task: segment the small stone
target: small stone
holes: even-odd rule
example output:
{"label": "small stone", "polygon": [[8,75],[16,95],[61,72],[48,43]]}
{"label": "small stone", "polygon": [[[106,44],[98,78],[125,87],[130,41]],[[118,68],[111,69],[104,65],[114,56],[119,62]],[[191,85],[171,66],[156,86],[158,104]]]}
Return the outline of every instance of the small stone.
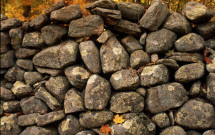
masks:
{"label": "small stone", "polygon": [[47,91],[44,87],[40,87],[40,88],[36,90],[35,96],[45,102],[47,105],[51,110],[56,110],[59,106],[60,108],[60,104],[55,97],[54,97],[48,92]]}
{"label": "small stone", "polygon": [[195,99],[191,99],[182,106],[176,114],[175,119],[177,124],[190,129],[206,129],[211,128],[215,121],[215,117],[214,108],[212,104],[204,102],[200,100]]}
{"label": "small stone", "polygon": [[205,73],[205,65],[202,63],[191,63],[193,64],[188,64],[180,67],[175,73],[175,80],[178,82],[182,83],[186,83],[202,78]]}
{"label": "small stone", "polygon": [[215,130],[213,128],[212,130],[208,130],[203,133],[202,135],[215,135]]}
{"label": "small stone", "polygon": [[156,115],[152,117],[152,121],[160,128],[165,128],[170,126],[170,121],[168,115],[165,113],[158,113],[160,114],[156,114]]}
{"label": "small stone", "polygon": [[194,97],[198,96],[201,90],[201,84],[202,86],[201,81],[197,81],[195,82],[194,82],[190,88],[189,95],[193,96]]}
{"label": "small stone", "polygon": [[180,135],[186,135],[186,133],[184,129],[179,126],[171,126],[173,127],[169,127],[163,130],[159,135],[172,135],[174,134],[177,135],[175,134]]}
{"label": "small stone", "polygon": [[17,59],[16,64],[18,66],[23,69],[28,71],[32,71],[33,69],[33,64],[31,60],[29,59]]}
{"label": "small stone", "polygon": [[79,121],[75,116],[71,115],[67,115],[67,117],[62,121],[60,123],[58,127],[58,131],[60,135],[74,135],[79,132],[83,130],[83,127],[81,126]]}
{"label": "small stone", "polygon": [[150,88],[147,90],[146,103],[147,109],[152,113],[158,113],[166,111],[172,108],[176,108],[181,106],[182,104],[188,100],[187,93],[183,86],[179,83],[167,83],[169,84],[165,84],[158,86]]}
{"label": "small stone", "polygon": [[147,33],[145,31],[140,37],[139,42],[142,46],[146,44]]}
{"label": "small stone", "polygon": [[41,34],[44,41],[47,45],[53,45],[58,42],[67,34],[67,30],[66,27],[64,27],[59,25],[53,24],[48,25],[44,26],[41,30]]}
{"label": "small stone", "polygon": [[48,128],[44,127],[30,126],[31,127],[27,127],[23,132],[22,131],[20,135],[47,135],[45,134],[50,135],[58,135],[58,134],[55,128]]}
{"label": "small stone", "polygon": [[25,72],[24,74],[24,78],[27,85],[32,85],[40,81],[42,81],[43,77],[39,72]]}
{"label": "small stone", "polygon": [[19,81],[23,81],[24,79],[24,75],[25,71],[16,66],[14,66],[10,68],[4,76],[4,78],[11,82]]}
{"label": "small stone", "polygon": [[209,39],[213,37],[215,34],[215,22],[206,22],[208,23],[201,24],[196,26],[195,29],[197,33],[205,39]]}
{"label": "small stone", "polygon": [[0,53],[7,53],[5,52],[9,51],[9,45],[11,41],[9,34],[5,32],[0,32],[0,37],[1,35],[0,40],[1,38],[0,42],[1,46],[0,47]]}
{"label": "small stone", "polygon": [[147,92],[145,88],[141,87],[137,89],[136,92],[138,93],[143,97],[145,97]]}
{"label": "small stone", "polygon": [[202,134],[193,130],[189,130],[191,131],[186,132],[186,135],[202,135]]}
{"label": "small stone", "polygon": [[86,66],[90,71],[91,72],[97,74],[99,74],[101,70],[100,59],[99,55],[99,51],[97,47],[96,46],[93,41],[89,40],[88,41],[82,42],[80,43],[79,48],[82,60],[84,61],[84,63]]}
{"label": "small stone", "polygon": [[24,114],[30,114],[35,113],[46,114],[48,112],[48,108],[46,104],[41,100],[37,98],[34,96],[31,97],[22,99],[20,103],[22,110]]}
{"label": "small stone", "polygon": [[148,54],[142,50],[136,50],[138,51],[134,51],[131,55],[130,60],[130,65],[131,67],[136,69],[141,67],[145,65],[150,62],[150,59]]}
{"label": "small stone", "polygon": [[7,101],[9,102],[4,102],[3,105],[3,109],[5,113],[12,113],[19,112],[21,109],[20,105],[20,101]]}
{"label": "small stone", "polygon": [[92,3],[87,4],[85,7],[85,8],[89,10],[97,7],[109,9],[116,9],[116,3],[114,1],[110,0],[99,0],[97,1],[96,1]]}
{"label": "small stone", "polygon": [[138,4],[134,3],[123,2],[119,2],[118,4],[117,2],[117,7],[119,11],[121,11],[123,19],[134,21],[136,21],[140,20],[144,12],[144,7]]}
{"label": "small stone", "polygon": [[97,15],[91,15],[89,16],[75,20],[71,21],[70,26],[69,24],[69,29],[68,36],[71,37],[79,38],[82,37],[89,37],[93,35],[99,35],[103,32],[104,28],[104,23],[101,17]]}
{"label": "small stone", "polygon": [[13,86],[12,91],[16,97],[20,98],[20,99],[24,97],[28,96],[33,92],[32,88],[28,85],[27,85],[20,81],[16,81]]}
{"label": "small stone", "polygon": [[83,67],[79,66],[70,66],[72,67],[67,67],[65,70],[65,74],[71,84],[75,87],[79,89],[84,89],[87,83],[87,81],[91,74],[85,69]]}
{"label": "small stone", "polygon": [[84,101],[83,96],[75,89],[73,88],[71,89],[66,93],[64,103],[64,110],[66,114],[71,113],[77,112],[84,111],[85,107],[84,109]]}
{"label": "small stone", "polygon": [[107,74],[108,73],[112,73],[116,71],[122,70],[123,68],[127,68],[129,64],[129,56],[126,51],[121,45],[117,39],[115,38],[117,37],[112,37],[108,39],[106,43],[101,46],[100,51],[100,56],[101,62],[103,73]]}
{"label": "small stone", "polygon": [[104,44],[107,40],[108,42],[108,39],[114,35],[110,30],[107,30],[105,31],[101,34],[97,40],[99,43]]}
{"label": "small stone", "polygon": [[81,113],[79,117],[80,117],[79,120],[81,125],[86,128],[91,128],[100,127],[100,126],[105,124],[112,120],[113,118],[113,113],[110,111],[87,111],[89,112]]}
{"label": "small stone", "polygon": [[37,113],[31,113],[33,114],[23,115],[19,116],[18,119],[18,125],[21,126],[29,126],[37,124],[36,123],[36,118],[41,114]]}
{"label": "small stone", "polygon": [[11,44],[12,48],[16,50],[17,49],[21,48],[21,46],[23,38],[23,30],[20,28],[13,28],[15,29],[11,29],[9,32],[9,34],[11,38]]}
{"label": "small stone", "polygon": [[206,66],[207,71],[211,73],[215,73],[215,54],[214,54],[209,57],[212,63],[207,63]]}
{"label": "small stone", "polygon": [[38,16],[33,19],[30,23],[30,27],[32,27],[36,30],[39,31],[41,28],[49,23],[49,19],[47,15],[43,14],[42,14]]}
{"label": "small stone", "polygon": [[171,59],[181,62],[191,63],[196,62],[202,62],[204,60],[203,56],[199,53],[188,53],[174,52],[175,53],[171,54],[172,55],[167,58],[170,59]]}
{"label": "small stone", "polygon": [[137,40],[132,36],[127,36],[123,38],[122,37],[121,43],[122,41],[122,44],[126,49],[128,52],[128,53],[132,54],[134,51],[138,50],[142,50],[143,48],[140,44],[138,40]]}
{"label": "small stone", "polygon": [[14,50],[11,50],[5,53],[0,55],[1,64],[0,68],[1,66],[1,70],[3,68],[7,68],[12,67],[15,63],[15,57]]}
{"label": "small stone", "polygon": [[104,109],[107,105],[110,98],[111,91],[111,87],[108,81],[105,79],[99,76],[99,75],[94,74],[92,75],[91,75],[87,82],[87,84],[85,90],[85,95],[84,100],[85,106],[87,109],[94,110],[100,110]]}
{"label": "small stone", "polygon": [[39,52],[41,50],[37,49],[33,49],[25,48],[21,48],[17,50],[16,49],[15,54],[17,59],[28,58],[33,56]]}
{"label": "small stone", "polygon": [[43,50],[34,56],[33,60],[33,64],[40,67],[45,67],[49,68],[60,69],[68,65],[75,63],[77,58],[78,48],[78,44],[72,40],[67,40],[55,46],[49,47]]}
{"label": "small stone", "polygon": [[167,6],[160,0],[155,0],[153,1],[152,1],[151,5],[145,13],[141,19],[139,23],[140,23],[140,26],[150,31],[153,31],[158,30],[159,26],[163,23],[169,13],[169,10]]}
{"label": "small stone", "polygon": [[49,124],[60,120],[64,118],[65,116],[64,112],[62,111],[53,111],[55,112],[51,112],[43,115],[38,116],[36,121],[38,126],[44,126]]}
{"label": "small stone", "polygon": [[157,65],[148,66],[144,67],[140,75],[140,84],[143,86],[148,86],[162,84],[167,83],[169,80],[169,72],[166,66],[165,66],[161,64]]}
{"label": "small stone", "polygon": [[213,38],[205,41],[204,45],[207,47],[212,48],[210,49],[215,49],[215,37],[213,37]]}
{"label": "small stone", "polygon": [[156,53],[163,53],[169,51],[173,46],[173,45],[175,42],[177,38],[177,35],[173,32],[169,30],[163,28],[157,31],[149,33],[146,40],[146,46],[145,48],[146,52],[151,54]]}
{"label": "small stone", "polygon": [[154,63],[158,61],[159,59],[159,58],[158,54],[152,54],[151,57],[151,62]]}
{"label": "small stone", "polygon": [[6,116],[1,117],[1,125],[0,132],[1,130],[1,135],[17,135],[21,132],[21,128],[18,126],[17,122],[17,118],[15,114],[10,114],[12,115]]}
{"label": "small stone", "polygon": [[6,88],[2,87],[2,86],[1,84],[0,91],[0,99],[6,101],[10,101],[15,99],[15,97],[11,90],[10,90]]}
{"label": "small stone", "polygon": [[128,34],[128,35],[137,36],[141,34],[141,29],[139,25],[135,23],[129,22],[131,21],[124,20],[120,20],[118,24],[113,26],[112,28],[117,31],[121,33]]}
{"label": "small stone", "polygon": [[127,69],[119,71],[118,71],[111,75],[111,76],[110,80],[111,84],[115,90],[134,90],[138,88],[140,84],[139,83],[139,77],[136,71],[131,69]]}
{"label": "small stone", "polygon": [[120,113],[133,112],[137,113],[138,112],[142,112],[144,108],[144,99],[139,93],[133,92],[120,92],[118,93],[117,93],[111,97],[110,104],[110,110],[115,113]]}
{"label": "small stone", "polygon": [[67,6],[59,9],[52,12],[50,16],[51,21],[55,22],[64,23],[70,23],[71,21],[82,17],[82,14],[80,6],[76,4],[72,4],[74,5]]}
{"label": "small stone", "polygon": [[48,74],[52,76],[59,76],[63,71],[59,69],[53,69],[47,68],[43,68],[35,66],[35,67],[39,73],[40,72],[42,74]]}
{"label": "small stone", "polygon": [[40,32],[33,32],[29,33],[26,33],[24,36],[22,44],[22,47],[29,47],[38,48],[42,48],[45,44]]}
{"label": "small stone", "polygon": [[207,77],[207,81],[206,79],[207,83],[206,81],[207,85],[207,100],[208,98],[211,102],[211,103],[215,105],[215,73],[210,73]]}
{"label": "small stone", "polygon": [[2,31],[7,30],[14,28],[20,27],[21,26],[23,22],[20,20],[16,18],[12,18],[5,20],[1,21],[1,26],[0,30]]}
{"label": "small stone", "polygon": [[8,18],[5,14],[1,13],[0,14],[0,20],[2,21],[8,19]]}
{"label": "small stone", "polygon": [[190,22],[182,15],[176,12],[171,12],[171,14],[166,20],[163,27],[172,31],[179,34],[184,35],[189,33],[193,30],[192,29]]}
{"label": "small stone", "polygon": [[47,9],[46,8],[45,13],[49,15],[50,14],[52,14],[50,13],[61,8],[65,6],[65,2],[62,0],[61,0],[57,2],[52,5]]}
{"label": "small stone", "polygon": [[177,70],[179,67],[178,63],[173,59],[158,59],[160,60],[156,61],[156,64],[162,64],[166,66],[175,70]]}
{"label": "small stone", "polygon": [[59,102],[62,103],[64,99],[66,93],[70,87],[70,83],[69,82],[65,76],[59,76],[55,77],[51,77],[45,84],[46,89],[55,97],[56,97]]}
{"label": "small stone", "polygon": [[84,130],[84,131],[79,132],[76,134],[74,135],[97,135],[92,131],[88,130]]}

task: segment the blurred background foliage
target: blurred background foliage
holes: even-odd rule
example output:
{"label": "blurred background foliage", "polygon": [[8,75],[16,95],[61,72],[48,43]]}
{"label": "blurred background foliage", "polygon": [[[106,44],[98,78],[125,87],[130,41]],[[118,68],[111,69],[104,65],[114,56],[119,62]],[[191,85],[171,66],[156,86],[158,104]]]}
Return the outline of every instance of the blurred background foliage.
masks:
{"label": "blurred background foliage", "polygon": [[[20,19],[21,20],[25,21],[29,21],[33,19],[34,17],[44,13],[45,9],[46,9],[51,5],[59,1],[60,0],[1,0],[1,13],[7,14],[6,15],[10,18],[11,18],[15,17]],[[197,1],[205,5],[210,8],[215,10],[215,0],[163,0],[169,8],[171,12],[172,11],[178,12],[180,13],[184,6],[188,1]],[[65,1],[67,5],[75,4],[79,4],[81,6],[83,13],[84,16],[86,16],[90,14],[88,10],[87,12],[84,8],[84,6],[88,3],[96,1],[97,0],[63,0]],[[144,6],[146,10],[149,7],[152,0],[113,0],[116,2],[129,2],[138,3]]]}

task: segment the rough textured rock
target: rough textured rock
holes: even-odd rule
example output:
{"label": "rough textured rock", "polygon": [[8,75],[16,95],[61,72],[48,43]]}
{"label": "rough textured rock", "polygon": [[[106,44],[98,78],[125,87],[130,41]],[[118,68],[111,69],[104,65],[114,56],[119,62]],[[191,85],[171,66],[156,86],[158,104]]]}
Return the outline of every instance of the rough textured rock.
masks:
{"label": "rough textured rock", "polygon": [[141,73],[140,74],[140,83],[142,86],[146,86],[155,85],[166,83],[169,81],[169,72],[166,66],[165,66],[161,64],[157,65],[148,66],[144,67]]}
{"label": "rough textured rock", "polygon": [[59,69],[71,64],[75,63],[76,61],[78,50],[78,44],[72,40],[67,40],[63,42],[56,46],[49,47],[43,50],[34,56],[33,60],[33,64],[40,67],[45,67],[50,68]]}
{"label": "rough textured rock", "polygon": [[204,58],[203,57],[200,53],[187,53],[175,52],[169,56],[168,57],[169,59],[173,59],[180,62],[187,62],[188,63],[199,62],[203,61]]}
{"label": "rough textured rock", "polygon": [[142,50],[143,48],[140,44],[138,40],[137,40],[132,36],[127,36],[123,38],[122,37],[121,43],[122,41],[122,44],[130,54],[137,50]]}
{"label": "rough textured rock", "polygon": [[179,126],[171,126],[173,127],[169,127],[163,130],[159,135],[174,135],[172,134],[177,135],[186,135],[186,133],[184,129]]}
{"label": "rough textured rock", "polygon": [[70,84],[66,77],[64,76],[59,76],[55,77],[51,77],[45,84],[46,89],[55,97],[56,97],[59,102],[62,103],[64,99],[64,97],[70,86]]}
{"label": "rough textured rock", "polygon": [[204,45],[207,47],[214,49],[215,49],[215,37],[211,38],[213,39],[206,40]]}
{"label": "rough textured rock", "polygon": [[94,110],[100,110],[104,109],[107,105],[110,98],[111,90],[111,88],[109,82],[105,79],[99,76],[99,75],[94,74],[92,75],[91,75],[87,82],[87,84],[85,90],[85,95],[84,100],[85,106],[87,109]]}
{"label": "rough textured rock", "polygon": [[141,87],[137,89],[136,92],[138,93],[143,97],[147,96],[146,95],[146,91],[147,92],[145,88]]}
{"label": "rough textured rock", "polygon": [[151,5],[141,19],[139,23],[140,23],[140,26],[150,31],[154,31],[158,29],[159,27],[163,22],[166,18],[169,13],[168,7],[160,0],[154,0],[151,4]]}
{"label": "rough textured rock", "polygon": [[84,131],[79,132],[76,134],[74,135],[97,135],[92,131],[88,130],[84,130]]}
{"label": "rough textured rock", "polygon": [[39,99],[34,96],[31,97],[22,99],[20,103],[23,113],[26,114],[37,113],[44,114],[48,112],[48,108],[44,102],[43,102]]}
{"label": "rough textured rock", "polygon": [[155,125],[144,113],[127,113],[123,118],[127,119],[126,120],[124,123],[120,124],[113,124],[111,125],[112,133],[114,135],[146,135],[155,135],[156,130],[156,126]]}
{"label": "rough textured rock", "polygon": [[33,56],[39,52],[39,50],[37,49],[22,48],[21,48],[15,51],[16,58],[20,59],[24,58],[28,58]]}
{"label": "rough textured rock", "polygon": [[16,18],[12,18],[8,19],[1,21],[1,26],[0,30],[2,31],[12,29],[12,28],[16,28],[22,25],[22,21]]}
{"label": "rough textured rock", "polygon": [[72,67],[67,67],[65,70],[65,74],[71,84],[75,87],[79,89],[83,89],[86,85],[87,81],[91,74],[85,69],[83,67],[79,66],[70,66]]}
{"label": "rough textured rock", "polygon": [[29,126],[37,124],[36,123],[36,118],[41,114],[37,113],[31,113],[33,114],[23,115],[19,116],[18,119],[18,125],[21,126]]}
{"label": "rough textured rock", "polygon": [[215,135],[215,130],[213,128],[212,130],[208,130],[203,133],[202,135]]}
{"label": "rough textured rock", "polygon": [[79,122],[80,120],[80,123],[83,127],[88,128],[100,127],[100,126],[105,124],[112,120],[113,118],[113,113],[110,111],[88,111],[90,112],[81,113],[79,117],[80,117]]}
{"label": "rough textured rock", "polygon": [[177,70],[179,67],[178,63],[173,59],[158,59],[160,60],[156,61],[156,64],[162,64],[170,68]]}
{"label": "rough textured rock", "polygon": [[188,128],[191,129],[207,129],[211,127],[214,123],[215,119],[214,106],[209,103],[207,103],[203,101],[195,99],[191,99],[182,106],[176,114],[176,115],[175,119],[177,124]]}
{"label": "rough textured rock", "polygon": [[46,8],[45,13],[49,15],[50,13],[61,8],[65,6],[65,2],[62,0],[59,1],[52,5],[47,9]]}
{"label": "rough textured rock", "polygon": [[11,40],[11,44],[12,48],[16,50],[17,49],[21,48],[21,46],[23,38],[23,30],[20,28],[13,28],[15,29],[11,29],[9,32],[9,33]]}
{"label": "rough textured rock", "polygon": [[70,26],[69,24],[69,29],[68,36],[73,37],[79,38],[82,37],[89,37],[93,35],[100,35],[103,31],[104,27],[104,23],[101,17],[97,15],[92,15],[90,16],[89,16],[75,20],[71,21]]}
{"label": "rough textured rock", "polygon": [[4,102],[3,105],[3,109],[5,113],[10,113],[19,112],[21,109],[20,105],[20,101],[6,101],[8,102]]}
{"label": "rough textured rock", "polygon": [[194,63],[192,64],[188,64],[180,67],[175,73],[175,80],[178,82],[183,83],[187,83],[198,79],[202,77],[205,73],[205,65],[202,63]]}
{"label": "rough textured rock", "polygon": [[129,64],[129,56],[125,50],[121,45],[118,40],[114,37],[110,37],[105,44],[104,43],[100,49],[100,54],[101,62],[103,73],[112,73],[116,71],[122,70],[123,68],[127,68]]}
{"label": "rough textured rock", "polygon": [[42,126],[47,125],[54,122],[58,121],[64,118],[65,116],[64,112],[62,111],[53,111],[55,112],[51,112],[43,115],[38,116],[36,121],[38,126]]}
{"label": "rough textured rock", "polygon": [[118,71],[113,74],[112,75],[110,79],[111,84],[115,90],[134,90],[138,88],[140,84],[139,83],[139,77],[135,70],[130,69],[126,69],[124,70]]}
{"label": "rough textured rock", "polygon": [[41,34],[44,41],[47,45],[53,45],[63,38],[67,33],[67,29],[64,27],[59,25],[53,24],[48,25],[44,26],[41,30]]}
{"label": "rough textured rock", "polygon": [[58,135],[57,131],[53,128],[40,127],[34,126],[29,126],[31,127],[27,127],[23,132],[22,131],[20,135],[40,135],[44,134],[45,135],[45,134],[52,135]]}
{"label": "rough textured rock", "polygon": [[133,92],[120,92],[118,93],[117,93],[111,97],[110,104],[110,110],[115,113],[120,113],[133,112],[137,112],[135,113],[143,111],[144,107],[144,99],[139,93]]}
{"label": "rough textured rock", "polygon": [[9,51],[9,45],[11,41],[9,34],[5,32],[0,32],[0,37],[1,35],[0,39],[1,38],[0,42],[1,44],[0,49],[0,53],[7,53],[5,52]]}
{"label": "rough textured rock", "polygon": [[139,68],[145,65],[150,62],[150,58],[148,54],[142,50],[139,50],[135,51],[131,54],[130,59],[130,66],[133,68]]}
{"label": "rough textured rock", "polygon": [[211,103],[215,105],[215,73],[210,73],[207,77],[207,100],[208,98],[211,102]]}
{"label": "rough textured rock", "polygon": [[211,61],[211,63],[207,63],[206,66],[207,71],[211,73],[215,73],[215,54],[213,55],[212,55],[209,57]]}
{"label": "rough textured rock", "polygon": [[2,86],[1,84],[0,91],[0,99],[6,101],[10,101],[15,99],[15,97],[11,90],[10,90],[6,88],[2,87]]}
{"label": "rough textured rock", "polygon": [[165,128],[170,126],[170,121],[168,115],[165,113],[158,113],[160,114],[156,114],[156,115],[152,117],[152,121],[160,128]]}
{"label": "rough textured rock", "polygon": [[33,69],[33,64],[31,60],[29,59],[17,59],[16,64],[18,66],[23,69],[28,71],[32,71]]}
{"label": "rough textured rock", "polygon": [[108,42],[108,39],[114,35],[110,30],[107,30],[105,31],[101,34],[97,40],[99,43],[104,44],[107,40]]}
{"label": "rough textured rock", "polygon": [[42,81],[43,77],[39,72],[25,72],[24,75],[24,79],[26,84],[28,85],[32,85],[40,81]]}
{"label": "rough textured rock", "polygon": [[146,46],[145,48],[146,52],[151,54],[154,53],[162,53],[166,52],[172,48],[177,38],[177,35],[173,32],[169,30],[163,28],[159,30],[154,32],[149,33],[146,40]]}
{"label": "rough textured rock", "polygon": [[150,88],[147,90],[146,103],[147,109],[152,113],[157,113],[162,112],[168,110],[172,108],[176,108],[181,106],[182,104],[188,100],[187,93],[186,95],[186,91],[183,86],[184,85],[182,85],[178,83],[167,83],[169,84],[165,84],[158,86]]}
{"label": "rough textured rock", "polygon": [[64,101],[64,110],[66,114],[71,113],[77,112],[84,111],[85,107],[84,106],[84,102],[83,95],[76,90],[76,89],[73,88],[71,89],[66,93]]}
{"label": "rough textured rock", "polygon": [[1,77],[0,82],[1,87],[3,87],[7,89],[12,89],[13,85],[13,83],[3,78],[2,79]]}
{"label": "rough textured rock", "polygon": [[22,44],[22,47],[27,47],[40,48],[44,46],[44,44],[45,44],[40,32],[32,32],[30,33],[26,33],[24,36]]}
{"label": "rough textured rock", "polygon": [[194,82],[190,88],[189,94],[191,94],[189,95],[196,97],[194,96],[198,96],[198,95],[201,91],[202,88],[201,87],[202,83],[201,85],[201,81],[198,81]]}
{"label": "rough textured rock", "polygon": [[180,38],[175,42],[175,46],[178,51],[183,52],[193,52],[202,50],[204,47],[204,39],[200,36],[194,33],[189,33],[191,34],[188,34]]}
{"label": "rough textured rock", "polygon": [[0,55],[1,64],[1,68],[7,68],[12,67],[15,63],[15,57],[14,50],[11,50],[5,53]]}
{"label": "rough textured rock", "polygon": [[186,135],[202,135],[202,134],[193,130],[186,132]]}
{"label": "rough textured rock", "polygon": [[48,74],[52,76],[59,76],[63,71],[61,69],[57,69],[43,68],[35,66],[36,70],[42,74]]}
{"label": "rough textured rock", "polygon": [[192,29],[190,22],[182,15],[176,12],[171,12],[171,14],[166,20],[163,27],[179,34],[184,35],[190,33]]}
{"label": "rough textured rock", "polygon": [[48,24],[49,22],[50,21],[48,16],[44,14],[42,14],[38,16],[33,19],[30,23],[30,27],[31,27],[38,31],[44,26]]}
{"label": "rough textured rock", "polygon": [[23,81],[24,79],[24,75],[25,71],[16,66],[14,66],[10,68],[4,76],[4,78],[11,82],[19,81]]}
{"label": "rough textured rock", "polygon": [[209,39],[212,38],[215,34],[215,22],[209,22],[207,23],[201,24],[196,26],[195,28],[196,32],[200,35],[205,39]]}
{"label": "rough textured rock", "polygon": [[79,46],[79,48],[82,60],[84,61],[84,63],[86,66],[90,71],[91,72],[97,74],[99,74],[101,70],[100,59],[99,55],[99,51],[97,47],[96,46],[93,41],[84,41],[86,42],[81,42]]}
{"label": "rough textured rock", "polygon": [[63,23],[70,23],[72,20],[77,19],[83,16],[82,15],[82,14],[80,6],[76,4],[72,4],[74,5],[67,6],[57,10],[53,11],[50,16],[51,21]]}
{"label": "rough textured rock", "polygon": [[96,1],[92,3],[90,3],[85,6],[86,9],[90,9],[89,10],[97,7],[109,9],[115,9],[116,7],[116,3],[114,1],[110,0],[99,0],[97,1]]}
{"label": "rough textured rock", "polygon": [[11,89],[14,94],[16,97],[21,99],[22,98],[28,96],[33,92],[32,88],[28,85],[27,85],[22,82],[18,81],[17,80],[14,84],[12,89]]}
{"label": "rough textured rock", "polygon": [[136,21],[140,20],[144,12],[144,7],[138,4],[125,2],[119,2],[118,4],[117,2],[117,7],[119,11],[121,11],[123,19],[134,21]]}

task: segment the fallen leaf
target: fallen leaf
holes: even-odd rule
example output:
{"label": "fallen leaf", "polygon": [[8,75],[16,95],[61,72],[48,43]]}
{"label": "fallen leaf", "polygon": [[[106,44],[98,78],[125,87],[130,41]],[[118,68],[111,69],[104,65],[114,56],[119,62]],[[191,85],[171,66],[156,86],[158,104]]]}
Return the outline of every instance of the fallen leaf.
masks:
{"label": "fallen leaf", "polygon": [[207,48],[204,50],[204,59],[207,64],[212,63],[211,59],[208,57],[207,56],[209,52]]}
{"label": "fallen leaf", "polygon": [[107,134],[105,135],[109,135],[109,131],[110,133],[112,131],[109,126],[109,124],[105,124],[107,125],[102,125],[100,129],[101,132]]}
{"label": "fallen leaf", "polygon": [[118,115],[120,114],[116,114],[113,120],[115,124],[120,124],[122,123],[127,119],[123,119],[124,115],[120,116]]}

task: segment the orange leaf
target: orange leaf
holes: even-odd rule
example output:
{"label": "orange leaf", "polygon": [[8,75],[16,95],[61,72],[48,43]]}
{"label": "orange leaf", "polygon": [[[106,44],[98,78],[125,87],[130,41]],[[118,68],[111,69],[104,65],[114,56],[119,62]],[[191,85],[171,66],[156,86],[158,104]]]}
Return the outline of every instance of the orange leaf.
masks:
{"label": "orange leaf", "polygon": [[122,123],[127,119],[123,119],[124,115],[120,116],[118,115],[120,114],[116,114],[113,120],[115,124],[120,124]]}
{"label": "orange leaf", "polygon": [[109,124],[105,124],[107,125],[102,125],[100,129],[101,132],[107,134],[105,135],[109,135],[109,131],[110,133],[112,131],[109,126]]}
{"label": "orange leaf", "polygon": [[204,52],[204,58],[205,62],[209,64],[210,63],[212,63],[211,59],[208,57],[207,56],[209,52],[207,48],[206,48]]}

